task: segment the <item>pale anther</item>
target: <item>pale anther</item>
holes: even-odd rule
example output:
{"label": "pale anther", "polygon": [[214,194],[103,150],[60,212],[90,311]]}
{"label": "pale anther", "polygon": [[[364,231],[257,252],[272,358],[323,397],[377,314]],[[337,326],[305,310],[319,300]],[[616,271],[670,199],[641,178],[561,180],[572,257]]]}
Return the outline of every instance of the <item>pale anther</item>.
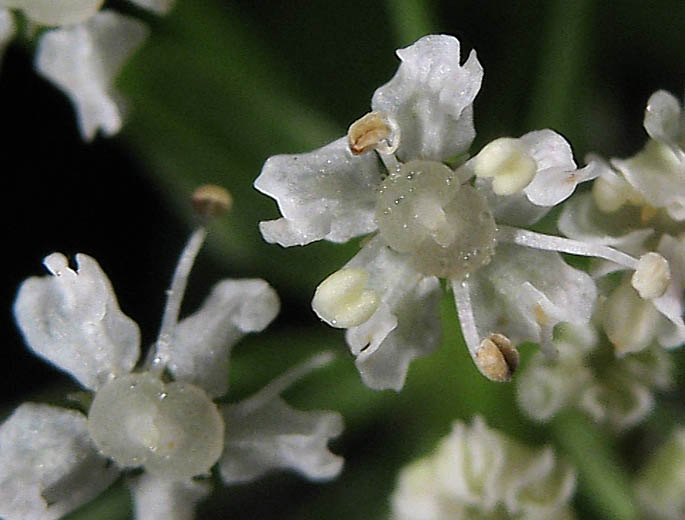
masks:
{"label": "pale anther", "polygon": [[378,295],[375,291],[364,288],[369,276],[366,270],[359,268],[345,268],[334,273],[324,280],[317,288],[312,303],[312,308],[322,320],[334,327],[341,328],[347,328],[359,325],[368,320],[378,307],[380,302]]}
{"label": "pale anther", "polygon": [[474,359],[481,373],[491,380],[497,382],[506,382],[510,381],[519,364],[519,353],[510,340],[505,335],[497,333],[492,333],[482,341],[476,350]]}
{"label": "pale anther", "polygon": [[649,252],[640,257],[638,261],[637,267],[631,279],[631,284],[638,292],[643,299],[651,299],[660,297],[664,294],[671,280],[671,274],[668,262],[664,257],[657,253],[653,252]]}
{"label": "pale anther", "polygon": [[219,216],[230,210],[232,206],[232,197],[229,191],[222,187],[217,185],[208,184],[199,187],[192,193],[191,201],[194,209],[197,214],[203,217],[208,218]]}
{"label": "pale anther", "polygon": [[358,155],[374,149],[383,154],[393,154],[399,145],[399,128],[385,115],[378,111],[374,111],[367,114],[353,123],[348,130],[347,137],[350,150],[354,155]]}
{"label": "pale anther", "polygon": [[518,140],[513,138],[500,138],[486,145],[474,159],[474,172],[477,177],[488,178],[493,177],[492,188],[495,193],[502,196],[511,195],[524,189],[533,179],[537,171],[537,164],[535,160]]}

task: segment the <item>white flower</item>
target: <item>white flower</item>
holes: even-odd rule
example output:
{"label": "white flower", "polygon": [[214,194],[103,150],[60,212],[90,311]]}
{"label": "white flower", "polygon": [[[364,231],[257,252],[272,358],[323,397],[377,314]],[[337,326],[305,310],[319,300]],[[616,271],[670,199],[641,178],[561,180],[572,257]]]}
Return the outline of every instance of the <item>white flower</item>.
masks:
{"label": "white flower", "polygon": [[[144,23],[111,10],[100,10],[105,0],[0,0],[0,26],[0,54],[15,31],[14,21],[8,8],[20,10],[31,24],[55,28],[42,33],[38,42],[35,63],[36,70],[63,91],[72,101],[76,109],[79,129],[84,140],[91,141],[99,129],[106,136],[114,135],[121,129],[125,108],[122,98],[114,87],[114,80],[125,63],[140,46],[149,32]],[[167,12],[173,4],[173,0],[130,0],[135,4],[160,14]]]}
{"label": "white flower", "polygon": [[0,515],[7,520],[31,519],[44,520],[61,517],[97,495],[115,479],[121,469],[141,467],[146,471],[129,482],[135,501],[136,519],[188,519],[193,517],[193,505],[210,491],[209,481],[192,478],[206,476],[215,462],[225,483],[251,481],[271,469],[291,468],[312,479],[330,479],[340,472],[343,460],[328,451],[327,441],[341,433],[342,423],[339,413],[293,410],[280,397],[280,393],[301,376],[330,360],[330,354],[320,355],[281,376],[251,397],[235,404],[215,405],[212,399],[226,394],[230,349],[244,334],[264,329],[278,312],[279,302],[275,291],[263,280],[224,280],[216,284],[200,309],[179,322],[178,314],[189,271],[206,233],[201,227],[192,236],[178,264],[170,290],[159,337],[147,361],[136,369],[140,351],[138,326],[120,310],[107,277],[93,258],[80,254],[76,256],[77,270],[71,270],[65,257],[57,252],[44,259],[50,276],[29,278],[21,285],[14,308],[16,320],[31,350],[68,373],[94,396],[86,416],[78,411],[31,403],[22,404],[0,427]]}
{"label": "white flower", "polygon": [[527,415],[541,422],[547,422],[563,409],[574,408],[585,410],[596,422],[606,424],[615,431],[620,432],[629,429],[642,421],[654,407],[654,390],[667,390],[673,383],[673,363],[668,354],[655,343],[640,352],[617,357],[616,351],[604,336],[599,335],[592,325],[581,327],[564,326],[553,342],[559,352],[558,358],[553,360],[536,353],[517,379],[517,402]]}
{"label": "white flower", "polygon": [[347,339],[365,383],[373,388],[402,388],[410,361],[437,348],[441,335],[437,306],[441,292],[438,278],[447,278],[453,289],[465,339],[475,363],[487,377],[504,382],[510,378],[518,359],[514,345],[524,341],[539,342],[549,353],[554,325],[562,321],[583,324],[590,319],[596,288],[590,276],[566,264],[558,252],[609,258],[632,271],[637,265],[637,259],[609,248],[537,233],[509,226],[533,224],[574,191],[576,184],[594,178],[598,173],[597,163],[578,170],[566,139],[551,130],[533,131],[521,137],[497,139],[455,171],[443,163],[449,158],[465,154],[474,137],[472,106],[484,73],[473,51],[462,66],[458,39],[443,35],[426,36],[397,53],[402,62],[395,76],[372,95],[372,111],[351,126],[347,136],[307,154],[274,156],[267,160],[254,187],[277,200],[283,218],[259,223],[264,239],[284,246],[303,245],[322,239],[340,243],[362,234],[377,232],[351,261],[319,286],[312,304],[318,315],[332,326],[347,328]]}
{"label": "white flower", "polygon": [[667,440],[655,451],[639,473],[634,485],[636,496],[644,517],[653,520],[672,520],[685,518],[685,428],[681,426],[676,428]]}
{"label": "white flower", "polygon": [[409,465],[400,474],[397,487],[392,497],[392,520],[406,520],[515,519],[574,518],[569,503],[575,488],[575,474],[569,466],[558,462],[550,447],[536,451],[520,444],[487,426],[478,416],[470,427],[460,422],[455,423],[451,433],[441,441],[434,453]]}
{"label": "white flower", "polygon": [[[650,97],[645,114],[644,126],[651,138],[641,152],[626,160],[612,159],[610,164],[592,156],[600,175],[594,182],[592,192],[576,196],[565,205],[559,221],[559,228],[566,236],[589,243],[613,247],[642,259],[643,273],[636,272],[630,283],[625,283],[609,296],[608,310],[604,322],[606,331],[620,353],[638,351],[656,338],[665,349],[685,344],[685,329],[683,299],[685,288],[685,211],[678,208],[685,208],[685,117],[677,100],[665,91],[658,91]],[[620,268],[612,262],[603,262],[594,267],[593,274],[598,277]],[[668,260],[667,268],[661,272],[658,257]]]}

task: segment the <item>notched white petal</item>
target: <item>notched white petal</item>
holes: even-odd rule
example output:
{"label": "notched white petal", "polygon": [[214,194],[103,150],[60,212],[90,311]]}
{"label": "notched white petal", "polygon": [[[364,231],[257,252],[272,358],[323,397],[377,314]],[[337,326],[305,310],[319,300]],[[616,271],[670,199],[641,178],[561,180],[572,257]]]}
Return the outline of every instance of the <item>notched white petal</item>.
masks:
{"label": "notched white petal", "polygon": [[267,160],[254,184],[256,189],[276,200],[283,219],[259,223],[264,239],[284,246],[301,245],[323,239],[335,242],[344,242],[355,236],[371,232],[376,228],[374,221],[375,191],[382,178],[381,164],[375,154],[353,155],[349,150],[346,138],[341,138],[315,151],[303,154],[273,156]]}
{"label": "notched white petal", "polygon": [[99,129],[108,137],[120,131],[123,121],[122,107],[114,87],[115,78],[125,63],[147,36],[148,30],[141,21],[105,9],[83,23],[49,31],[42,35],[38,44],[35,63],[37,71],[63,90],[75,105],[81,135],[86,140],[92,140]]}
{"label": "notched white petal", "polygon": [[396,153],[403,162],[414,159],[442,160],[467,150],[475,136],[473,121],[472,104],[480,88],[483,75],[483,70],[473,50],[464,64],[460,64],[460,43],[455,37],[444,35],[430,35],[422,38],[410,46],[396,51],[402,62],[394,77],[387,83],[376,90],[372,100],[372,110],[384,112],[396,120],[402,132],[401,143]]}
{"label": "notched white petal", "polygon": [[416,357],[430,353],[438,346],[441,336],[441,326],[438,306],[441,292],[437,278],[423,276],[414,269],[407,258],[396,253],[386,246],[379,236],[370,242],[347,264],[345,268],[363,269],[369,273],[368,288],[376,292],[380,301],[378,308],[366,322],[347,330],[346,339],[351,351],[357,358],[356,363],[365,384],[374,389],[402,389],[409,364]]}
{"label": "notched white petal", "polygon": [[217,397],[225,394],[228,389],[228,376],[229,358],[232,347],[244,334],[263,330],[277,315],[280,307],[278,296],[266,281],[256,279],[224,280],[215,285],[211,293],[199,310],[181,321],[176,330],[173,339],[162,354],[168,360],[167,367],[177,380],[189,382],[202,387],[212,396]]}
{"label": "notched white petal", "polygon": [[131,0],[131,2],[144,8],[152,11],[158,14],[165,14],[171,9],[175,2],[175,0]]}
{"label": "notched white petal", "polygon": [[46,405],[24,403],[0,427],[0,516],[6,520],[53,520],[62,517],[93,498],[111,484],[118,475],[118,471],[99,455],[89,438],[85,417],[77,412]]}
{"label": "notched white petal", "polygon": [[121,311],[109,281],[95,260],[87,255],[80,254],[76,255],[77,271],[72,270],[68,265],[66,257],[58,252],[45,258],[44,263],[52,275],[28,278],[20,287],[14,306],[15,317],[28,346],[38,354],[72,375],[86,388],[96,389],[114,375],[129,373],[139,358],[139,330],[137,325]]}
{"label": "notched white petal", "polygon": [[515,345],[525,341],[538,342],[549,354],[553,354],[555,350],[552,344],[552,332],[557,323],[566,322],[582,325],[589,322],[596,297],[596,288],[592,279],[585,273],[568,265],[558,253],[535,250],[508,244],[500,243],[493,261],[473,275],[468,284],[478,337],[484,338],[494,332],[505,334]]}
{"label": "notched white petal", "polygon": [[4,7],[0,7],[0,64],[6,47],[15,35],[17,29],[14,17],[10,11]]}
{"label": "notched white petal", "polygon": [[136,520],[193,520],[195,516],[195,510],[196,504],[207,496],[212,488],[208,482],[200,482],[193,480],[180,481],[167,479],[146,473],[144,473],[128,482],[132,492]]}
{"label": "notched white petal", "polygon": [[224,406],[220,408],[229,432],[226,438],[224,453],[219,461],[219,471],[226,484],[251,481],[270,471],[278,469],[289,469],[297,471],[312,480],[326,480],[336,477],[342,469],[343,459],[329,451],[327,445],[329,440],[340,435],[343,428],[342,416],[336,412],[324,411],[299,411],[289,406],[278,394],[300,377],[330,360],[330,355],[324,354],[288,371],[251,397],[236,404]]}
{"label": "notched white petal", "polygon": [[31,21],[39,25],[52,26],[58,26],[82,23],[95,14],[100,8],[105,0],[62,0],[58,1],[52,0],[4,0],[1,4],[8,7],[20,9],[26,16]]}

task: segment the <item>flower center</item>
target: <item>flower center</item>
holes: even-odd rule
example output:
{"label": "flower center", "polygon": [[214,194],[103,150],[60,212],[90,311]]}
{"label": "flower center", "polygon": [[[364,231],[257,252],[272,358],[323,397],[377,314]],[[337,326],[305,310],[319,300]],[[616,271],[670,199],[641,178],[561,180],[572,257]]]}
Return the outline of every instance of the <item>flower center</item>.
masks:
{"label": "flower center", "polygon": [[424,274],[447,278],[462,278],[490,261],[495,247],[495,222],[484,198],[469,184],[461,184],[458,175],[442,163],[430,161],[412,161],[400,166],[399,170],[390,174],[381,185],[376,206],[376,219],[381,235],[388,245],[399,252],[411,254],[415,267]]}
{"label": "flower center", "polygon": [[91,436],[102,453],[111,458],[121,467],[143,466],[152,473],[174,478],[185,479],[207,472],[218,459],[223,449],[224,423],[215,405],[203,390],[191,384],[179,382],[164,383],[149,373],[135,373],[113,379],[97,392],[89,412],[88,422]]}

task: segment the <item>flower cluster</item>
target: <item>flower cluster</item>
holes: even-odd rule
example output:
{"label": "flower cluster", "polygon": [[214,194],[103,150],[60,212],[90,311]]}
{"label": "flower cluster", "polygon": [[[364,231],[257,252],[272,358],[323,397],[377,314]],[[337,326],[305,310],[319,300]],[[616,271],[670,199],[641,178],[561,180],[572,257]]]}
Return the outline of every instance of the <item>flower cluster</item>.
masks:
{"label": "flower cluster", "polygon": [[517,344],[527,341],[538,342],[546,353],[554,355],[553,329],[559,323],[588,324],[598,292],[590,275],[565,263],[559,252],[603,258],[619,268],[637,272],[633,282],[645,287],[645,298],[661,296],[669,285],[668,266],[659,253],[649,253],[649,259],[666,264],[664,275],[657,276],[650,262],[602,244],[534,232],[528,228],[573,193],[577,184],[594,179],[603,171],[599,160],[578,169],[567,141],[553,130],[532,131],[519,138],[500,138],[486,145],[477,155],[467,161],[467,152],[475,136],[472,105],[484,75],[474,51],[461,65],[459,40],[446,35],[430,35],[397,52],[402,62],[395,76],[372,95],[371,112],[351,125],[347,136],[308,154],[274,156],[267,160],[254,187],[276,199],[283,218],[259,224],[265,240],[285,246],[302,245],[322,239],[340,243],[359,235],[374,233],[354,258],[318,286],[312,302],[313,310],[329,325],[347,329],[346,338],[364,382],[372,388],[402,388],[410,361],[437,348],[441,335],[438,307],[441,291],[439,279],[446,279],[452,288],[464,338],[475,364],[483,374],[494,381],[508,381],[518,364]]}
{"label": "flower cluster", "polygon": [[[66,93],[75,106],[81,135],[86,140],[92,140],[100,129],[107,137],[117,133],[122,126],[124,106],[121,97],[116,91],[113,84],[116,76],[125,63],[147,37],[148,31],[143,22],[109,9],[101,9],[105,0],[76,0],[66,1],[44,0],[0,0],[0,54],[15,35],[18,27],[12,9],[25,18],[29,35],[33,35],[39,28],[45,27],[38,39],[34,66],[38,72]],[[159,14],[165,13],[173,6],[173,0],[130,0],[136,5]]]}
{"label": "flower cluster", "polygon": [[545,519],[550,518],[571,520],[574,516],[569,504],[575,489],[575,473],[567,464],[558,462],[551,448],[535,450],[521,444],[488,427],[479,416],[470,427],[460,422],[455,423],[451,433],[441,441],[434,453],[411,464],[401,471],[397,487],[392,497],[392,520]]}
{"label": "flower cluster", "polygon": [[132,468],[144,468],[144,473],[128,478],[138,519],[189,519],[193,513],[193,504],[210,492],[209,470],[216,464],[224,483],[248,482],[277,467],[294,469],[311,479],[330,479],[340,472],[343,460],[327,450],[327,440],[342,433],[342,417],[335,412],[293,410],[279,394],[305,373],[330,361],[330,354],[321,354],[284,374],[250,397],[235,404],[215,404],[212,400],[227,394],[230,349],[244,334],[263,330],[278,313],[279,301],[275,291],[262,279],[218,281],[199,310],[179,322],[178,315],[189,272],[207,231],[201,226],[194,233],[180,258],[171,286],[158,339],[145,360],[140,360],[139,326],[121,311],[108,279],[94,258],[82,254],[76,255],[77,270],[70,268],[66,256],[55,252],[43,260],[50,276],[29,278],[21,285],[14,308],[16,320],[31,350],[71,375],[88,393],[85,411],[32,403],[22,404],[0,427],[0,516],[7,520],[59,518],[93,498],[112,483],[122,471]]}
{"label": "flower cluster", "polygon": [[609,162],[593,157],[599,165],[600,176],[593,182],[592,191],[574,196],[564,206],[558,226],[566,236],[594,244],[610,246],[650,261],[650,249],[660,253],[649,269],[656,274],[668,272],[672,282],[663,295],[646,294],[639,281],[624,274],[609,276],[616,268],[615,264],[599,261],[591,273],[600,280],[600,298],[593,326],[560,334],[555,342],[560,354],[558,360],[548,360],[536,354],[518,381],[518,401],[528,414],[539,420],[547,420],[566,406],[577,406],[587,411],[595,420],[609,423],[615,430],[623,430],[641,421],[653,407],[652,389],[667,389],[672,381],[672,363],[665,350],[685,344],[685,325],[682,317],[685,274],[685,214],[681,209],[685,192],[685,117],[677,100],[665,91],[658,91],[650,97],[645,111],[644,126],[650,138],[642,150],[628,160],[613,159]]}

